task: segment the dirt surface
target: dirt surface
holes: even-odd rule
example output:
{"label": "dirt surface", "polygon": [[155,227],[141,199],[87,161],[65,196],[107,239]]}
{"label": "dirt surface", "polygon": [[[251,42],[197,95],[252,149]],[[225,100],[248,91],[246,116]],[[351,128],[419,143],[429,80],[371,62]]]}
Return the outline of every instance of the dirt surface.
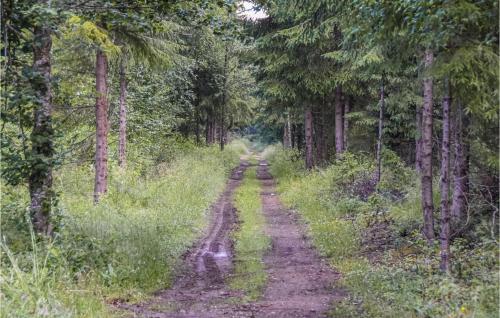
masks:
{"label": "dirt surface", "polygon": [[263,210],[267,222],[266,231],[272,241],[272,248],[265,256],[264,261],[268,277],[268,282],[261,300],[245,304],[241,299],[243,295],[239,292],[230,290],[223,282],[232,274],[232,243],[229,235],[237,223],[237,214],[233,205],[233,192],[240,185],[243,174],[249,164],[243,160],[239,167],[234,170],[224,193],[212,208],[213,218],[207,234],[186,256],[184,269],[171,289],[160,291],[150,302],[132,305],[122,304],[117,306],[129,313],[131,317],[165,318],[170,317],[214,318],[219,317],[324,317],[333,303],[344,297],[343,292],[333,286],[338,276],[317,254],[305,236],[303,230],[292,213],[282,206],[275,191],[274,181],[268,170],[266,161],[261,161],[257,169],[257,175],[263,185],[261,194]]}

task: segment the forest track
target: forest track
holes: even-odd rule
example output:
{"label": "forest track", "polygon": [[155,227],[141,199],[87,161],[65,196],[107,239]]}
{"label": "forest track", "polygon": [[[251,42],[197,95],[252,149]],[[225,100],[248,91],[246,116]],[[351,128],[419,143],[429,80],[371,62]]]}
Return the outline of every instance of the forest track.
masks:
{"label": "forest track", "polygon": [[265,254],[264,261],[268,278],[267,285],[260,300],[246,303],[242,300],[244,295],[229,288],[225,283],[232,273],[233,252],[230,234],[237,224],[236,210],[233,205],[233,193],[240,184],[245,171],[249,164],[242,160],[240,166],[234,170],[223,194],[212,208],[213,218],[207,234],[187,255],[184,262],[184,269],[171,289],[158,292],[152,300],[146,303],[130,305],[122,304],[118,307],[127,310],[131,317],[165,318],[170,317],[174,318],[261,317],[325,317],[332,304],[346,296],[341,290],[334,288],[334,284],[339,277],[318,255],[304,234],[304,229],[300,226],[295,214],[282,206],[276,193],[274,180],[268,170],[268,162],[260,161],[257,171],[257,177],[261,182],[261,190],[262,210],[266,219],[266,234],[271,238],[272,248]]}

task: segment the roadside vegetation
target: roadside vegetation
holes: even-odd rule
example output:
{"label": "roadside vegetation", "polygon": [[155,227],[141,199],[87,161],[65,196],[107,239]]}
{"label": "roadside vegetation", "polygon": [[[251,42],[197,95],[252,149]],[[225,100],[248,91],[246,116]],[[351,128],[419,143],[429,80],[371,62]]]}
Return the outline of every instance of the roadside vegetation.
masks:
{"label": "roadside vegetation", "polygon": [[[316,247],[342,275],[341,285],[347,289],[349,296],[332,310],[332,317],[493,317],[498,314],[499,285],[498,242],[487,217],[481,214],[481,202],[471,202],[471,210],[474,220],[467,233],[453,242],[451,249],[454,260],[450,274],[442,273],[439,268],[439,248],[437,244],[429,246],[420,231],[422,221],[418,182],[414,171],[406,167],[395,154],[388,150],[384,152],[384,173],[378,186],[374,187],[372,181],[376,166],[375,161],[365,154],[345,153],[343,157],[332,164],[312,171],[305,170],[295,150],[285,150],[279,146],[272,146],[263,153],[271,161],[271,171],[278,181],[278,189],[284,203],[297,211],[308,226],[309,233]],[[435,194],[433,199],[438,200],[439,196]]]}
{"label": "roadside vegetation", "polygon": [[87,166],[68,166],[57,173],[55,183],[57,191],[61,193],[53,240],[49,245],[36,241],[25,207],[29,198],[27,191],[21,187],[2,186],[2,268],[0,279],[1,317],[104,317],[109,314],[104,301],[111,302],[115,299],[134,301],[144,297],[150,292],[168,287],[182,255],[186,250],[202,233],[207,224],[209,207],[218,197],[225,185],[229,171],[237,165],[240,156],[246,149],[242,142],[231,143],[223,153],[217,147],[197,148],[188,143],[180,144],[170,140],[170,145],[158,153],[167,153],[170,147],[177,147],[168,162],[153,156],[136,161],[130,156],[128,171],[121,171],[113,162],[109,179],[109,193],[103,197],[99,205],[94,205],[89,198],[92,191],[92,168]]}
{"label": "roadside vegetation", "polygon": [[[238,222],[238,228],[233,232],[234,248],[235,255],[234,260],[235,267],[233,275],[230,279],[229,284],[231,288],[244,292],[246,301],[256,300],[260,297],[267,282],[267,276],[263,261],[264,253],[270,248],[270,238],[264,233],[265,223],[265,218],[262,212],[262,206],[260,194],[261,190],[260,182],[256,176],[256,167],[252,166],[245,171],[244,178],[242,183],[235,192],[235,206],[237,210]],[[250,161],[256,161],[253,157]]]}
{"label": "roadside vegetation", "polygon": [[[170,284],[182,254],[206,226],[207,210],[222,190],[229,172],[248,147],[269,157],[284,203],[301,213],[316,247],[343,274],[342,281],[350,296],[332,312],[332,316],[381,317],[492,317],[498,315],[500,223],[499,132],[499,0],[346,1],[328,0],[181,0],[159,1],[133,0],[4,0],[0,9],[0,168],[1,206],[0,313],[2,317],[106,317],[110,302],[135,301]],[[236,196],[242,224],[236,233],[236,274],[232,286],[245,292],[249,299],[257,299],[266,281],[260,260],[269,243],[263,234],[254,168]]]}

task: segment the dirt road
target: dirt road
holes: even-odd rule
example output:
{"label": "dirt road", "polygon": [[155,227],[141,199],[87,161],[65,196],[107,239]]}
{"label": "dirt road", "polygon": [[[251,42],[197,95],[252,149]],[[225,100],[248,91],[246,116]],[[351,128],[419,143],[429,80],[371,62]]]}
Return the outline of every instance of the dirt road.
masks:
{"label": "dirt road", "polygon": [[239,167],[234,170],[224,192],[212,209],[213,218],[207,234],[188,254],[184,263],[184,269],[171,289],[160,291],[150,302],[132,305],[121,305],[120,307],[127,310],[131,317],[148,317],[152,318],[183,317],[204,318],[231,317],[324,317],[334,302],[344,297],[343,292],[333,286],[338,276],[317,254],[304,234],[304,230],[293,213],[282,206],[276,193],[274,181],[268,170],[268,164],[264,161],[260,161],[257,171],[257,176],[261,181],[262,210],[266,219],[266,232],[272,240],[272,249],[263,257],[268,277],[267,285],[260,300],[248,303],[242,302],[242,293],[230,289],[225,283],[232,271],[232,243],[229,236],[237,223],[237,212],[233,205],[233,192],[240,184],[245,171],[249,164],[243,160]]}

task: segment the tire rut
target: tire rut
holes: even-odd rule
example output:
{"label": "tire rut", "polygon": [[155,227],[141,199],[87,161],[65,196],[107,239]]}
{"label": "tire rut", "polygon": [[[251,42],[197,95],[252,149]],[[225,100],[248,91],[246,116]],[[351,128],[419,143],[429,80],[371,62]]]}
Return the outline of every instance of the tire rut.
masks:
{"label": "tire rut", "polygon": [[[135,317],[163,318],[172,317],[216,317],[203,310],[204,305],[227,301],[227,297],[238,296],[234,292],[228,291],[223,282],[231,272],[233,255],[232,248],[232,242],[229,235],[237,223],[236,210],[233,205],[233,195],[235,190],[241,183],[245,171],[249,165],[246,161],[241,161],[239,166],[233,170],[224,191],[218,200],[211,208],[211,223],[205,237],[186,253],[180,273],[173,286],[169,289],[158,292],[152,301],[133,305],[124,303],[116,304],[118,308],[127,310]],[[196,314],[200,311],[204,314]]]}

